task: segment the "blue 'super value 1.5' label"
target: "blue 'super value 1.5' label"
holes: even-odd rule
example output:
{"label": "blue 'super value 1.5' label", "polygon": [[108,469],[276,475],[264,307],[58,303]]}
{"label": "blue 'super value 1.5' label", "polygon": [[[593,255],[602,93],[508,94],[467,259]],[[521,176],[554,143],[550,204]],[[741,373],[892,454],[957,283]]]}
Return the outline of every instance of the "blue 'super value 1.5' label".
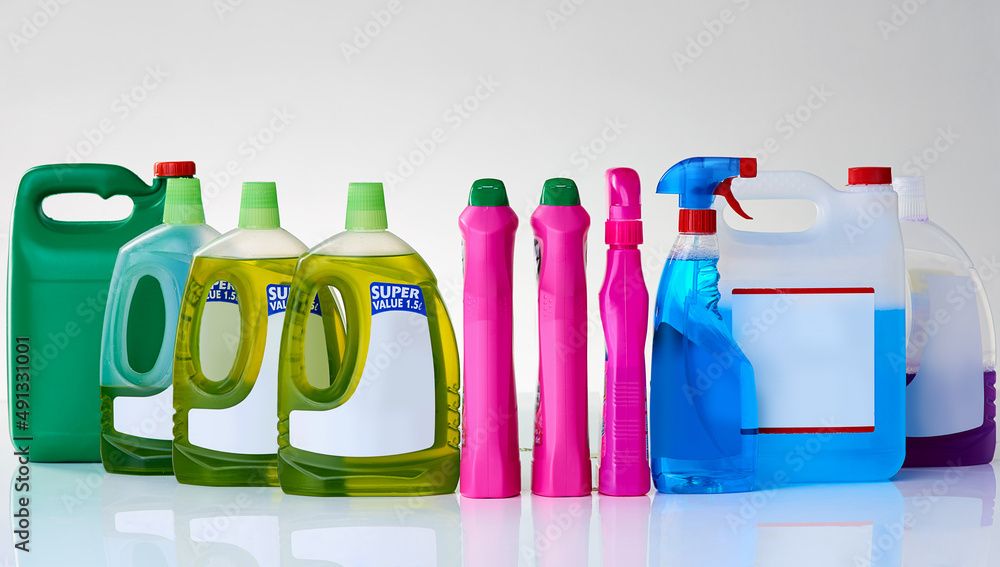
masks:
{"label": "blue 'super value 1.5' label", "polygon": [[229,281],[221,280],[214,283],[210,289],[206,298],[206,302],[222,302],[234,304],[238,304],[237,292],[234,286]]}
{"label": "blue 'super value 1.5' label", "polygon": [[[287,303],[290,287],[289,285],[272,284],[267,286],[266,290],[268,306],[268,316],[286,311]],[[321,315],[319,300],[318,295],[314,298],[310,313],[317,315]]]}
{"label": "blue 'super value 1.5' label", "polygon": [[382,282],[373,282],[370,287],[371,299],[371,315],[389,311],[408,311],[427,316],[421,287],[415,285],[380,283]]}

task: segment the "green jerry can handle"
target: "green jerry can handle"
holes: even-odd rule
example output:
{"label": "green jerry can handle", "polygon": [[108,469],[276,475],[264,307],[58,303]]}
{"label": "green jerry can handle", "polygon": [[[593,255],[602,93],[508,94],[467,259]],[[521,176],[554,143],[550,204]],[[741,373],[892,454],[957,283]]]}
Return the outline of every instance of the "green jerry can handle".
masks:
{"label": "green jerry can handle", "polygon": [[[162,186],[166,183],[166,177],[155,177],[152,185],[148,185],[134,173],[126,168],[115,165],[85,163],[81,164],[59,164],[38,166],[25,173],[18,190],[14,205],[14,215],[23,220],[36,219],[40,228],[55,230],[77,226],[93,233],[97,225],[107,225],[108,230],[126,226],[135,218],[135,211],[154,208],[162,204],[164,193]],[[132,214],[120,221],[94,221],[72,222],[56,221],[44,214],[41,207],[45,198],[55,195],[70,193],[91,193],[106,199],[118,195],[130,197],[134,206]]]}

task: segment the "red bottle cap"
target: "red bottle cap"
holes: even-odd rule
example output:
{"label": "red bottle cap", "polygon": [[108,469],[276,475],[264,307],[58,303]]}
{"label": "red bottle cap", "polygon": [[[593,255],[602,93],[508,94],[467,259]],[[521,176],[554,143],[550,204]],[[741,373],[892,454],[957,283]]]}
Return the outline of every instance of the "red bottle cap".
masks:
{"label": "red bottle cap", "polygon": [[169,162],[158,162],[154,164],[154,177],[193,177],[196,172],[195,162],[191,161],[173,161]]}
{"label": "red bottle cap", "polygon": [[891,167],[856,167],[854,168],[849,168],[848,181],[848,185],[886,185],[892,183]]}
{"label": "red bottle cap", "polygon": [[713,234],[716,233],[716,210],[712,209],[681,209],[679,217],[679,233]]}

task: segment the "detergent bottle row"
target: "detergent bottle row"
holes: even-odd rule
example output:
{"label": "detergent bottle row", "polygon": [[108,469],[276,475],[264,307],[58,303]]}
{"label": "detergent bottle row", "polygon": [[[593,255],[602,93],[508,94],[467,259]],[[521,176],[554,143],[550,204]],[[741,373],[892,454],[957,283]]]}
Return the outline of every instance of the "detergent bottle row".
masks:
{"label": "detergent bottle row", "polygon": [[[181,483],[220,486],[282,486],[288,493],[322,495],[375,494],[429,494],[453,492],[458,479],[458,356],[454,335],[433,274],[415,251],[388,231],[381,184],[353,184],[349,187],[347,230],[311,250],[280,226],[275,183],[244,182],[238,228],[221,236],[204,223],[198,179],[188,178],[169,182],[164,223],[122,248],[112,285],[105,335],[102,381],[105,467],[112,472],[136,474],[174,474]],[[141,301],[160,302],[160,335],[135,336],[131,311],[145,285],[156,287]],[[138,369],[132,350],[155,347],[155,355]]]}

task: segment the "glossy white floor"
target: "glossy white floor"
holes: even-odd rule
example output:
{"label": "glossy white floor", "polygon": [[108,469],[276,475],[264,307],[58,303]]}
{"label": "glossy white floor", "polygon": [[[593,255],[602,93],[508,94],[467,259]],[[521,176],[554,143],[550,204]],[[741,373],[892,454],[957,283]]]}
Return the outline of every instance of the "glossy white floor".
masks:
{"label": "glossy white floor", "polygon": [[[996,526],[997,464],[965,468],[907,470],[885,483],[801,486],[748,494],[693,496],[655,494],[639,498],[590,497],[552,500],[527,494],[507,500],[472,500],[453,495],[410,499],[308,498],[283,495],[279,489],[208,488],[179,485],[173,478],[106,475],[98,464],[30,464],[28,492],[17,492],[17,461],[10,454],[0,457],[0,478],[10,479],[10,510],[0,522],[7,534],[0,555],[2,565],[94,565],[152,567],[183,565],[231,566],[324,565],[357,566],[466,565],[470,566],[701,565],[878,565],[977,566],[1000,565],[1000,528]],[[28,497],[29,553],[13,550],[13,545],[20,497]]]}

